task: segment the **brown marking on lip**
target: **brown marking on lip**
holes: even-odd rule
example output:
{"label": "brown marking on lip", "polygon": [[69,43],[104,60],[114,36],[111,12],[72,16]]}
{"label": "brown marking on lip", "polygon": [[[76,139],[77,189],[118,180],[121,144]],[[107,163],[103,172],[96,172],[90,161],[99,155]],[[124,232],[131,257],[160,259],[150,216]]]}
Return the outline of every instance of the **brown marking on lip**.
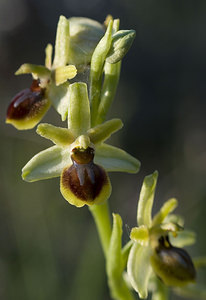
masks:
{"label": "brown marking on lip", "polygon": [[[101,191],[103,186],[108,183],[108,181],[106,173],[103,168],[98,165],[97,165],[92,162],[88,163],[90,164],[78,165],[77,163],[72,165],[70,168],[64,169],[64,170],[62,174],[62,185],[63,185],[65,189],[70,189],[73,194],[79,199],[90,202],[95,200],[95,198],[99,195]],[[84,177],[83,179],[83,183],[80,183],[80,179],[78,175],[78,169],[79,167],[83,168],[81,171]],[[89,169],[90,172],[88,172],[88,167]],[[90,171],[91,173],[92,171],[92,177],[91,175]]]}
{"label": "brown marking on lip", "polygon": [[76,162],[78,164],[87,164],[93,161],[94,157],[94,149],[90,147],[86,148],[88,149],[75,148],[72,150],[72,154],[71,156],[72,160]]}
{"label": "brown marking on lip", "polygon": [[48,104],[49,100],[45,98],[45,89],[42,89],[39,85],[39,81],[37,80],[33,80],[31,87],[23,90],[16,95],[12,100],[8,108],[7,113],[7,119],[14,120],[19,120],[28,119],[33,117],[39,114]]}

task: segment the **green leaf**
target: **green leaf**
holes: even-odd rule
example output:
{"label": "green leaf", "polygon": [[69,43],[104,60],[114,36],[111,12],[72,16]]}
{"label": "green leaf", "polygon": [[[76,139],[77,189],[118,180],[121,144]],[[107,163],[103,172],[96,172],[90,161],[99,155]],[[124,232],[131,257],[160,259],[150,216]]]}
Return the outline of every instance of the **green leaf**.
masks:
{"label": "green leaf", "polygon": [[113,299],[122,299],[133,300],[133,299],[132,295],[125,282],[122,275],[123,270],[122,251],[121,253],[122,241],[122,221],[121,217],[117,214],[113,214],[113,226],[107,258],[107,265],[108,283],[110,287],[111,293]]}
{"label": "green leaf", "polygon": [[69,32],[69,22],[64,16],[60,16],[57,28],[56,38],[55,49],[55,53],[53,65],[53,68],[64,66],[68,63],[69,43],[69,37],[70,39]]}
{"label": "green leaf", "polygon": [[65,128],[57,127],[50,124],[45,123],[41,123],[37,128],[37,133],[43,137],[51,140],[51,141],[59,146],[63,147],[68,146],[73,142],[74,142],[74,137],[69,130],[70,129]]}
{"label": "green leaf", "polygon": [[26,164],[22,170],[22,178],[26,181],[31,182],[39,180],[51,178],[60,176],[61,173],[64,167],[68,166],[72,163],[70,157],[70,148],[63,148],[56,146],[54,146],[40,152],[37,154]]}
{"label": "green leaf", "polygon": [[175,238],[171,233],[170,236],[170,241],[172,245],[178,247],[183,248],[181,247],[189,246],[195,243],[196,241],[196,236],[195,232],[187,230],[182,231],[178,232],[177,236]]}
{"label": "green leaf", "polygon": [[104,141],[108,139],[111,135],[112,134],[117,131],[123,127],[123,124],[121,120],[119,119],[114,119],[107,121],[104,123],[92,128],[87,131],[88,136],[89,136],[92,143],[97,144]]}
{"label": "green leaf", "polygon": [[121,267],[122,263],[121,251],[122,245],[122,220],[120,216],[121,215],[115,214],[113,212],[113,226],[112,233],[110,241],[110,244],[107,257],[107,271],[109,278],[110,279],[114,278],[118,278],[122,275],[122,271],[123,271]]}
{"label": "green leaf", "polygon": [[90,127],[90,106],[88,97],[87,86],[85,83],[82,83],[78,82],[80,83],[75,83],[70,85],[69,88],[70,95],[69,99],[68,120],[68,127],[74,135],[75,136],[77,137],[87,132],[87,131]]}
{"label": "green leaf", "polygon": [[61,115],[62,121],[65,121],[68,113],[69,101],[69,83],[67,82],[59,86],[57,86],[53,83],[52,82],[49,86],[48,93],[48,97],[59,114]]}
{"label": "green leaf", "polygon": [[151,248],[148,246],[149,247],[142,246],[136,242],[135,241],[131,249],[128,259],[127,269],[130,282],[135,291],[138,292],[140,298],[144,299],[147,298],[148,292],[148,284],[151,272],[150,259],[151,252]]}
{"label": "green leaf", "polygon": [[28,74],[32,74],[35,79],[39,79],[38,78],[42,79],[46,79],[50,77],[50,70],[45,67],[40,65],[28,64],[22,64],[19,69],[15,72],[15,75]]}
{"label": "green leaf", "polygon": [[111,48],[107,56],[106,61],[107,62],[113,64],[118,62],[123,59],[123,58],[126,54],[130,48],[133,42],[136,35],[136,34],[134,30],[121,30],[117,32],[112,36],[112,41]]}
{"label": "green leaf", "polygon": [[153,202],[155,191],[158,175],[157,171],[154,172],[154,173],[145,177],[140,194],[138,205],[137,214],[137,221],[139,226],[144,225],[148,226],[149,228],[152,224],[152,218],[151,214],[152,210]]}
{"label": "green leaf", "polygon": [[177,207],[178,203],[178,201],[174,198],[169,199],[167,202],[165,202],[158,213],[154,216],[153,221],[153,226],[157,225],[162,223],[169,214]]}
{"label": "green leaf", "polygon": [[101,144],[96,147],[95,156],[95,163],[99,164],[99,165],[103,166],[106,171],[114,171],[121,172],[136,173],[139,171],[140,167],[140,162],[132,156],[123,150],[113,146],[109,145],[102,143],[104,144]]}
{"label": "green leaf", "polygon": [[136,227],[132,228],[130,235],[130,238],[135,241],[139,243],[140,245],[144,246],[148,246],[149,244],[149,231],[147,227],[143,225],[139,227]]}

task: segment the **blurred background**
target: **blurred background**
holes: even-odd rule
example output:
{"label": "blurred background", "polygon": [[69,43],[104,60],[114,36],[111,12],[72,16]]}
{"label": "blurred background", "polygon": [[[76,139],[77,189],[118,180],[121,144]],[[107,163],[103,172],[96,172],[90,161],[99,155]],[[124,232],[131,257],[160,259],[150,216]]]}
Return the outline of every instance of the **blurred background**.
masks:
{"label": "blurred background", "polygon": [[[45,0],[0,0],[0,135],[1,139],[0,154],[0,290],[0,300],[51,300],[55,299],[88,300],[105,300],[109,299],[105,273],[103,255],[92,219],[87,208],[78,209],[68,204],[62,197],[59,190],[59,178],[29,184],[21,180],[21,169],[33,155],[51,145],[49,141],[41,138],[32,130],[21,132],[4,123],[8,104],[15,94],[30,85],[31,79],[29,75],[15,77],[14,73],[21,64],[26,62],[44,64],[44,49],[48,42],[54,43],[59,15],[88,17],[103,22],[108,13],[121,20],[121,29],[136,29],[137,35],[134,43],[123,62],[120,83],[110,117],[120,117],[125,124],[123,129],[111,139],[111,143],[121,147],[131,153],[141,161],[142,165],[140,173],[136,175],[122,174],[111,174],[113,193],[110,203],[111,210],[122,215],[124,223],[124,244],[129,240],[129,228],[136,225],[136,209],[138,197],[143,178],[157,169],[159,173],[159,178],[154,207],[154,214],[164,201],[171,197],[178,197],[179,205],[176,212],[185,216],[185,227],[197,231],[197,244],[187,249],[193,257],[206,254],[206,240],[205,236],[206,218],[206,133],[206,83],[206,4],[205,0],[195,1],[166,0],[162,1],[116,0]],[[51,109],[43,121],[61,125],[59,116]],[[201,283],[205,282],[205,274],[201,273],[198,279]],[[174,294],[171,299],[180,299]]]}

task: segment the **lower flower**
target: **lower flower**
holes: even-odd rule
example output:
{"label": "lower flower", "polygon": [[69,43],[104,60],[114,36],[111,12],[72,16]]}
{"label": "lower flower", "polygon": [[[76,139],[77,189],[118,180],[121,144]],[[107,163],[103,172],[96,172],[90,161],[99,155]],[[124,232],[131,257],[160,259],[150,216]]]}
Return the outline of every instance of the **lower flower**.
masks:
{"label": "lower flower", "polygon": [[89,205],[100,203],[108,199],[111,193],[111,186],[110,181],[105,171],[102,167],[98,165],[93,162],[94,156],[94,149],[88,147],[87,149],[77,148],[73,148],[71,158],[73,163],[72,166],[67,167],[62,171],[60,183],[60,189],[63,196],[69,203],[74,205],[80,207],[86,204]]}

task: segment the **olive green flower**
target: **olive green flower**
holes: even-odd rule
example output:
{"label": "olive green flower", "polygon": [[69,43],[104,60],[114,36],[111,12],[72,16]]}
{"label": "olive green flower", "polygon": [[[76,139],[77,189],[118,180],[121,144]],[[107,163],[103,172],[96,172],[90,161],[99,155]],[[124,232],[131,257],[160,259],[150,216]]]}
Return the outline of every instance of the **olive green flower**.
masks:
{"label": "olive green flower", "polygon": [[120,129],[123,125],[120,119],[113,119],[91,128],[90,105],[87,90],[87,85],[84,83],[74,83],[69,86],[69,93],[68,128],[62,128],[47,124],[40,124],[37,129],[37,133],[46,138],[52,140],[56,145],[43,151],[34,156],[26,165],[23,169],[22,178],[29,182],[61,176],[60,187],[61,193],[68,202],[78,207],[85,205],[91,205],[95,203],[101,203],[109,197],[111,192],[111,185],[106,171],[118,171],[134,173],[138,172],[140,165],[139,161],[120,149],[112,146],[105,143],[105,140],[109,138],[111,134]]}

